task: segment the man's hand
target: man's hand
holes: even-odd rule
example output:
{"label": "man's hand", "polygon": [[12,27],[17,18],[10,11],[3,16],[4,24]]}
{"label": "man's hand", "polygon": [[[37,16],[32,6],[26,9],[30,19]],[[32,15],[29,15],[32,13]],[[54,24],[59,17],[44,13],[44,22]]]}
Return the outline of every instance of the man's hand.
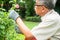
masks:
{"label": "man's hand", "polygon": [[9,11],[10,15],[9,13],[9,18],[11,18],[16,21],[16,20],[19,16],[19,15],[16,11],[12,10]]}
{"label": "man's hand", "polygon": [[[16,21],[19,16],[19,14],[15,11],[14,10],[10,10],[9,18],[11,18]],[[16,29],[17,27],[16,32],[22,33],[17,26]]]}
{"label": "man's hand", "polygon": [[29,30],[27,26],[26,28],[26,26],[23,22],[21,18],[19,17],[18,13],[13,10],[11,10],[10,13],[9,17],[15,20],[18,26],[21,31],[25,36],[28,40],[32,39],[32,37],[34,37],[30,30]]}

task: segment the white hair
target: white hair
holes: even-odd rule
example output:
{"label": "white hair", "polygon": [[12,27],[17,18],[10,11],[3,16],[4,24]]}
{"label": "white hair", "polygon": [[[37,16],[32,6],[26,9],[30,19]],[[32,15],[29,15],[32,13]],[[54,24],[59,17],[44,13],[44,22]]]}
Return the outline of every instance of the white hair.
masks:
{"label": "white hair", "polygon": [[40,5],[45,5],[47,8],[52,9],[54,8],[57,0],[39,0]]}

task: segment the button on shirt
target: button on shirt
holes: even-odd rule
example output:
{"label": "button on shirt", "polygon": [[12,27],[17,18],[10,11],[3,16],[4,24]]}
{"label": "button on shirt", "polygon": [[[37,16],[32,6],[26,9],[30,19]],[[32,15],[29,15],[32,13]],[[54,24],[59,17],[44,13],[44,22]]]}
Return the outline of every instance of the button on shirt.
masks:
{"label": "button on shirt", "polygon": [[52,9],[52,10],[48,12],[45,16],[41,17],[42,22],[40,22],[38,26],[34,27],[31,31],[34,36],[37,40],[49,40],[47,39],[54,40],[60,40],[60,18],[59,14]]}

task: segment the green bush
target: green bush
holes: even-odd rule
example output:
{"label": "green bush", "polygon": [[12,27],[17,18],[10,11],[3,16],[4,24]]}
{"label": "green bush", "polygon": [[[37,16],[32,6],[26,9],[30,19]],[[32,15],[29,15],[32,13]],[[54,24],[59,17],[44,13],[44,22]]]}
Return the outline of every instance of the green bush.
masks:
{"label": "green bush", "polygon": [[39,16],[34,16],[32,17],[26,17],[26,19],[24,20],[29,21],[38,22],[42,21],[41,20]]}
{"label": "green bush", "polygon": [[10,15],[6,12],[4,12],[0,11],[0,40],[23,40],[24,38],[24,36],[22,35],[18,35],[15,30],[15,24],[13,20],[11,19],[9,19],[8,15]]}

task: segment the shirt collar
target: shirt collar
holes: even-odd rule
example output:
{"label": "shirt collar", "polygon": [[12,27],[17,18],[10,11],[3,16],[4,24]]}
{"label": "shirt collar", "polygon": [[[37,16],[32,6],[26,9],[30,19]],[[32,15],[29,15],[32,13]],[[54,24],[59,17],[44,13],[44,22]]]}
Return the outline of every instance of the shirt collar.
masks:
{"label": "shirt collar", "polygon": [[43,19],[53,12],[54,12],[54,9],[51,10],[43,16],[40,18]]}

